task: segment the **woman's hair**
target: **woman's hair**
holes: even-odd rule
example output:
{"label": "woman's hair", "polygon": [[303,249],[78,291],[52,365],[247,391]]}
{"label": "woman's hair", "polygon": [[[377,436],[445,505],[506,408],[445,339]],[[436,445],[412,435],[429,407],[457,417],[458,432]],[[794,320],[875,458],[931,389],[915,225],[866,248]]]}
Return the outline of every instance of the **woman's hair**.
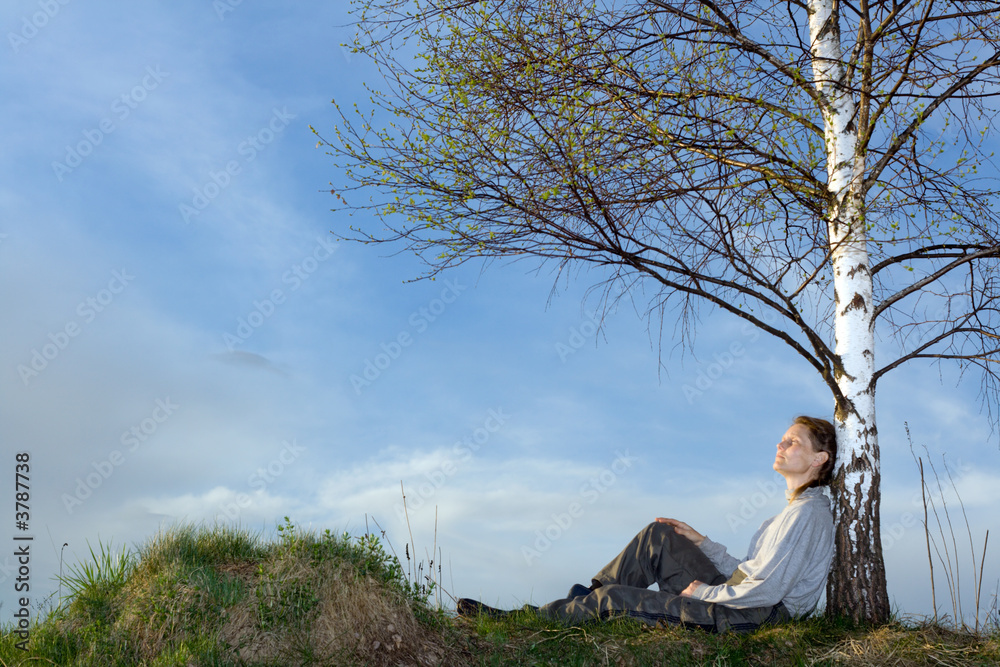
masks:
{"label": "woman's hair", "polygon": [[803,491],[808,488],[829,485],[832,480],[833,471],[836,465],[837,454],[836,433],[833,424],[824,419],[805,416],[798,416],[793,420],[793,424],[801,425],[807,428],[811,437],[811,447],[818,452],[824,452],[828,453],[828,458],[819,469],[818,474],[811,480],[793,491],[792,501]]}

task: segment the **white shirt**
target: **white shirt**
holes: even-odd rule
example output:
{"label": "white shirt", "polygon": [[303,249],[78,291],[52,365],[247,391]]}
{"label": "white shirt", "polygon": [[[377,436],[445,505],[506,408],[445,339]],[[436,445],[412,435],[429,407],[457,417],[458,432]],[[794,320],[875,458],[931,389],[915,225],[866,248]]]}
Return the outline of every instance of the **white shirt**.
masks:
{"label": "white shirt", "polygon": [[800,617],[808,615],[815,609],[826,583],[834,555],[833,515],[829,499],[821,488],[814,487],[805,490],[777,515],[763,522],[751,540],[747,557],[741,561],[730,555],[723,546],[706,537],[700,548],[723,574],[730,574],[738,568],[748,576],[738,585],[701,586],[692,593],[691,597],[735,608],[768,607],[782,601],[792,616]]}

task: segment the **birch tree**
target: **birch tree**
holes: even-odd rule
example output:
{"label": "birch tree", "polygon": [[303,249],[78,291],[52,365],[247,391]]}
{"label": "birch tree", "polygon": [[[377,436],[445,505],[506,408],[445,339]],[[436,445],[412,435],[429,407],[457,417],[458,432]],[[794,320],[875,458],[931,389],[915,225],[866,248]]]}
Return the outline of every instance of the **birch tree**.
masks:
{"label": "birch tree", "polygon": [[385,79],[371,85],[370,106],[340,110],[336,136],[326,143],[342,171],[331,187],[339,209],[359,213],[359,224],[339,230],[342,237],[410,249],[425,259],[428,277],[472,259],[534,258],[558,269],[587,266],[605,308],[623,295],[647,299],[649,318],[678,322],[678,344],[691,345],[700,308],[718,310],[758,327],[799,355],[829,388],[840,450],[834,490],[837,554],[827,593],[827,612],[877,622],[889,617],[879,520],[880,469],[875,397],[879,378],[905,363],[955,363],[980,379],[989,416],[996,418],[1000,235],[994,206],[997,183],[991,158],[1000,54],[1000,10],[995,2],[835,0],[360,0],[355,50],[377,63]]}

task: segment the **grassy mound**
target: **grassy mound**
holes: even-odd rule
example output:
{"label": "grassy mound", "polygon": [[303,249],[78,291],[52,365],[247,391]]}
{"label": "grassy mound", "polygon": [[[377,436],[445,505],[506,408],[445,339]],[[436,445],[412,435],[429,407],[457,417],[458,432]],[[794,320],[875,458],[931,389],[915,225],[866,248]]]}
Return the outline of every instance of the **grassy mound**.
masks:
{"label": "grassy mound", "polygon": [[17,649],[13,626],[5,626],[0,637],[0,667],[19,665],[176,666],[205,665],[285,666],[290,665],[582,665],[648,666],[675,665],[852,665],[859,666],[1000,665],[1000,619],[991,617],[992,633],[954,632],[938,625],[894,623],[873,629],[819,617],[763,629],[747,635],[714,635],[678,628],[649,628],[628,618],[569,628],[525,612],[499,619],[450,617],[428,605],[431,588],[413,584],[375,536],[353,537],[299,532],[287,521],[272,544],[237,528],[180,526],[158,534],[134,552],[100,546],[86,563],[75,566],[62,580],[69,593],[64,603],[32,626],[28,652]]}
{"label": "grassy mound", "polygon": [[32,628],[28,653],[15,648],[16,637],[6,632],[0,646],[2,664],[113,665],[429,665],[466,663],[467,659],[456,646],[453,626],[426,604],[430,589],[409,584],[396,559],[386,553],[377,538],[301,533],[287,522],[277,543],[265,544],[247,532],[228,527],[202,528],[177,526],[150,539],[135,555],[126,550],[116,553],[107,548],[92,549],[92,560],[70,570],[62,582],[70,590],[69,600]]}

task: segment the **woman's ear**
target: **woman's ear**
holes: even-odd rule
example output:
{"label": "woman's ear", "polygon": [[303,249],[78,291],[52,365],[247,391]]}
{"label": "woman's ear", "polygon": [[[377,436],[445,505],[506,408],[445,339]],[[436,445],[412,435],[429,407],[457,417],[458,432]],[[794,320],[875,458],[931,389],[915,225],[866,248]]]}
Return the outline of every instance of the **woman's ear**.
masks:
{"label": "woman's ear", "polygon": [[815,467],[821,466],[828,461],[830,457],[829,452],[821,451],[817,452],[817,456],[811,464]]}

